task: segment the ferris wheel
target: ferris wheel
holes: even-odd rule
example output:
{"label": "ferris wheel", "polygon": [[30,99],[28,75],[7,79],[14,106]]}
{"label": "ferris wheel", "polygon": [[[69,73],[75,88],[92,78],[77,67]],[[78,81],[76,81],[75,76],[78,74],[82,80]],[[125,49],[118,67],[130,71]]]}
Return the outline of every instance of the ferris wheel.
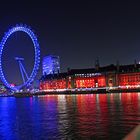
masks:
{"label": "ferris wheel", "polygon": [[[15,91],[18,90],[23,89],[21,88],[27,87],[32,83],[36,75],[39,68],[40,58],[40,49],[38,41],[36,36],[32,30],[28,27],[26,26],[28,25],[16,25],[16,26],[9,29],[8,32],[6,32],[0,44],[0,76],[1,80],[5,86],[11,90]],[[19,63],[19,65],[23,81],[23,84],[17,85],[19,86],[14,86],[9,83],[8,82],[6,78],[5,77],[2,65],[2,56],[5,45],[5,44],[10,36],[16,32],[23,32],[27,34],[30,38],[32,41],[34,48],[35,55],[34,58],[34,63],[32,71],[30,75],[31,76],[28,76],[21,62],[22,60],[23,62],[24,58],[21,58],[15,57],[15,61],[16,59]],[[26,81],[25,78],[23,76],[23,71],[26,76]]]}

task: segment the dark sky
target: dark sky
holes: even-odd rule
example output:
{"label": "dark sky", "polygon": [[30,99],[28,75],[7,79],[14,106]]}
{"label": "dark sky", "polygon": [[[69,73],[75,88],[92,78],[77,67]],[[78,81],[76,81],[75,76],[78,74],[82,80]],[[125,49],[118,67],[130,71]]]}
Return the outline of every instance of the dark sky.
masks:
{"label": "dark sky", "polygon": [[[64,0],[65,1],[57,0],[46,0],[45,2],[39,1],[37,2],[33,1],[23,2],[19,1],[5,2],[0,4],[0,37],[1,39],[4,33],[9,27],[13,26],[17,23],[24,23],[32,27],[38,37],[40,43],[41,53],[41,58],[46,55],[51,54],[59,55],[61,63],[61,72],[66,71],[68,67],[73,68],[89,68],[94,67],[94,60],[98,57],[102,66],[107,64],[116,63],[116,60],[119,60],[121,64],[126,64],[133,63],[135,59],[140,60],[139,51],[140,53],[140,4],[133,1],[129,2],[121,1],[89,0],[82,1]],[[11,65],[7,62],[7,58],[13,57],[16,55],[23,55],[25,58],[28,64],[24,64],[27,66],[27,71],[30,72],[31,58],[29,57],[33,55],[33,48],[32,44],[26,35],[16,33],[15,35],[8,40],[7,44],[7,48],[4,55],[5,59],[4,63],[5,71],[8,80],[12,81],[16,77],[10,75],[10,72],[16,72],[17,67],[17,63],[11,61]],[[21,49],[23,54],[19,54]],[[41,77],[41,69],[39,75]],[[20,51],[18,47],[21,47]],[[26,44],[25,42],[29,42]]]}

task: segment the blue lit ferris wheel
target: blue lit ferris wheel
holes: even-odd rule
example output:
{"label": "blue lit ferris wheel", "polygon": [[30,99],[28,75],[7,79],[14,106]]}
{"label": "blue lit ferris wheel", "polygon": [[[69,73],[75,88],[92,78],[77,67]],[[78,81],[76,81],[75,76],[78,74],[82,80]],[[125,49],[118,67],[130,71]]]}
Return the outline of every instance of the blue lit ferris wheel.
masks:
{"label": "blue lit ferris wheel", "polygon": [[[28,87],[33,81],[36,75],[39,68],[40,58],[40,49],[38,41],[36,36],[32,30],[28,27],[25,25],[15,25],[17,26],[13,27],[6,32],[0,44],[0,76],[1,80],[7,88],[8,88],[15,91],[21,89],[25,87]],[[4,75],[3,69],[2,66],[2,55],[5,44],[6,43],[8,38],[14,33],[16,32],[23,32],[27,34],[31,39],[33,43],[35,55],[34,60],[34,64],[33,69],[31,73],[31,74],[25,82],[24,80],[24,83],[18,86],[13,87],[10,83],[8,83]]]}

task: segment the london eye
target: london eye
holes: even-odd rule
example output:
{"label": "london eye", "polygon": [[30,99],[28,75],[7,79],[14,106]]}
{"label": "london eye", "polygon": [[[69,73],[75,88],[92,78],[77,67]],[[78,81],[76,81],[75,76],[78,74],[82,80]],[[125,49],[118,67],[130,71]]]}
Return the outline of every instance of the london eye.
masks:
{"label": "london eye", "polygon": [[[7,31],[2,39],[1,43],[0,44],[0,76],[1,80],[5,86],[9,89],[14,91],[19,90],[23,88],[25,88],[29,86],[30,86],[34,79],[36,75],[39,68],[40,58],[40,47],[36,36],[32,30],[28,27],[26,26],[28,25],[17,25],[11,28]],[[31,40],[33,44],[34,52],[34,61],[33,68],[30,75],[28,75],[22,63],[22,60],[23,62],[24,58],[22,58],[15,56],[15,60],[18,61],[21,74],[22,75],[23,83],[17,86],[10,85],[12,84],[10,83],[9,83],[4,73],[4,70],[2,64],[2,55],[4,52],[4,48],[6,47],[5,45],[8,39],[13,34],[17,32],[23,32],[27,35],[28,35]],[[26,78],[24,76],[25,74]]]}

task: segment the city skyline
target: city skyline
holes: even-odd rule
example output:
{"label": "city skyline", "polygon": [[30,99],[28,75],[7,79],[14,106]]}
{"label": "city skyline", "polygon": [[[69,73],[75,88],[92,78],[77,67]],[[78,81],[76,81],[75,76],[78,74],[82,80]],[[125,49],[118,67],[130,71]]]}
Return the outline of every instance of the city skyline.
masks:
{"label": "city skyline", "polygon": [[0,8],[0,115],[0,140],[49,140],[63,140],[101,139],[105,140],[136,139],[140,138],[140,58],[139,54],[140,48],[140,2],[119,0],[115,1],[111,0],[44,0],[16,0],[12,1],[1,1]]}
{"label": "city skyline", "polygon": [[[66,71],[68,67],[73,68],[89,68],[94,67],[94,60],[98,57],[100,61],[100,65],[105,65],[109,64],[114,63],[119,59],[120,64],[130,64],[134,63],[134,58],[138,61],[140,60],[139,56],[140,44],[140,34],[139,36],[140,29],[139,25],[140,25],[139,13],[140,11],[139,7],[136,3],[132,3],[121,1],[114,2],[110,1],[88,1],[84,2],[80,1],[52,1],[54,2],[48,1],[45,3],[47,4],[30,1],[29,3],[25,1],[20,3],[17,0],[17,2],[8,4],[3,2],[0,11],[1,22],[0,23],[0,40],[9,27],[14,26],[18,23],[24,23],[30,26],[35,32],[38,36],[38,39],[40,43],[41,53],[41,59],[46,55],[52,54],[60,56],[60,64],[62,72]],[[26,56],[28,61],[26,65],[29,72],[30,72],[30,63],[33,63],[30,59],[31,56],[24,50],[28,48],[29,52],[31,52],[33,48],[28,46],[32,45],[29,39],[27,37],[27,42],[23,34],[23,36],[19,42],[16,41],[20,39],[11,38],[11,45],[7,45],[7,51],[6,56],[12,57],[16,55],[20,55],[20,51]],[[9,65],[6,72],[8,75],[8,70],[11,66]],[[11,62],[12,65],[16,66],[15,62]],[[38,78],[41,76],[41,70],[40,70]],[[14,78],[12,74],[10,79]],[[14,47],[11,50],[10,46]],[[17,76],[17,80],[20,76]]]}

